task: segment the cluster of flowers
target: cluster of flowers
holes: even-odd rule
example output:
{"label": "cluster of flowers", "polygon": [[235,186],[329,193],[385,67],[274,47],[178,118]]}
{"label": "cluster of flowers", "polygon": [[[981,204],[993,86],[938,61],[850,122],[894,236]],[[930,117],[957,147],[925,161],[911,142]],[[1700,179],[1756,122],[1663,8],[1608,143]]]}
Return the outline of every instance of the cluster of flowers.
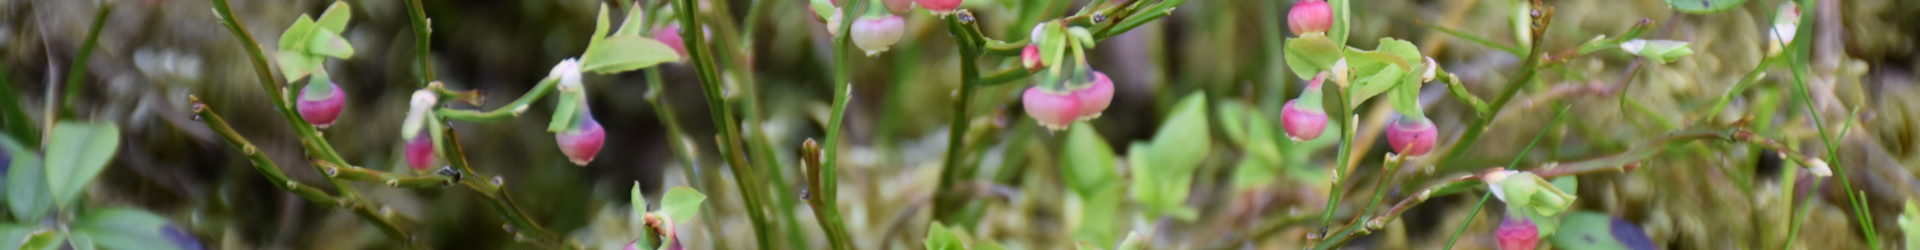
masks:
{"label": "cluster of flowers", "polygon": [[[1321,104],[1322,84],[1329,77],[1345,86],[1347,74],[1345,65],[1343,61],[1334,65],[1331,74],[1322,72],[1309,82],[1307,87],[1300,96],[1286,103],[1282,112],[1282,125],[1290,137],[1296,140],[1312,140],[1321,136],[1327,126],[1328,118]],[[1437,139],[1437,129],[1431,120],[1424,117],[1403,115],[1391,123],[1385,131],[1391,149],[1400,154],[1411,156],[1420,156],[1429,153],[1433,148]],[[1296,3],[1289,12],[1288,26],[1297,34],[1323,33],[1330,29],[1334,22],[1333,11],[1324,0],[1304,0]]]}

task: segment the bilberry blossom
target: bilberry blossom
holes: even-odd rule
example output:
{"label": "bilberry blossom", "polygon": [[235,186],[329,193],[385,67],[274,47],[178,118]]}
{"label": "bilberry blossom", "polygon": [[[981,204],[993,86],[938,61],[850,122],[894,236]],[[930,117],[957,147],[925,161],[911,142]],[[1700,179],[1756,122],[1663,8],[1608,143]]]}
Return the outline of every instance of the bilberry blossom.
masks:
{"label": "bilberry blossom", "polygon": [[334,83],[330,81],[321,82],[317,81],[309,83],[307,87],[303,88],[302,93],[296,104],[298,110],[301,115],[308,123],[321,128],[325,128],[329,126],[336,120],[343,109],[345,102],[345,93]]}
{"label": "bilberry blossom", "polygon": [[604,144],[605,140],[605,132],[603,127],[595,120],[591,114],[583,108],[579,115],[577,124],[572,128],[556,133],[556,143],[564,155],[573,163],[583,167],[593,160]]}
{"label": "bilberry blossom", "polygon": [[852,25],[852,39],[856,46],[865,51],[868,56],[873,56],[886,51],[903,37],[904,29],[904,21],[901,17],[889,14],[868,15],[855,21]]}
{"label": "bilberry blossom", "polygon": [[919,6],[927,9],[937,15],[945,15],[950,14],[956,10],[963,1],[964,0],[917,0]]}
{"label": "bilberry blossom", "polygon": [[1316,75],[1314,79],[1310,81],[1300,97],[1288,101],[1284,106],[1282,112],[1282,124],[1290,139],[1298,141],[1314,140],[1324,133],[1328,119],[1321,102],[1321,87],[1326,77],[1326,73]]}
{"label": "bilberry blossom", "polygon": [[1502,223],[1496,228],[1495,233],[1499,249],[1506,250],[1530,250],[1535,249],[1541,240],[1540,233],[1536,224],[1526,217],[1519,215],[1507,215]]}
{"label": "bilberry blossom", "polygon": [[681,27],[677,24],[671,23],[660,27],[655,28],[652,32],[653,38],[673,49],[683,58],[687,56],[687,53],[681,33]]}
{"label": "bilberry blossom", "polygon": [[1295,3],[1289,11],[1288,20],[1289,28],[1296,34],[1302,34],[1324,32],[1328,30],[1332,26],[1333,20],[1333,14],[1331,9],[1324,0],[1303,0]]}
{"label": "bilberry blossom", "polygon": [[417,171],[425,171],[433,165],[435,154],[435,148],[427,132],[423,131],[418,133],[408,140],[404,147],[404,152],[407,164],[413,169]]}
{"label": "bilberry blossom", "polygon": [[1080,101],[1069,92],[1051,90],[1044,86],[1034,86],[1027,89],[1022,96],[1022,103],[1026,113],[1044,127],[1052,131],[1060,131],[1065,129],[1081,115]]}
{"label": "bilberry blossom", "polygon": [[1046,65],[1041,56],[1038,46],[1030,44],[1022,50],[1021,59],[1024,66],[1031,72],[1038,72],[1045,69]]}
{"label": "bilberry blossom", "polygon": [[1385,132],[1391,149],[1397,153],[1409,156],[1423,156],[1432,150],[1437,139],[1437,129],[1431,120],[1421,117],[1402,116],[1388,125]]}
{"label": "bilberry blossom", "polygon": [[1079,103],[1080,113],[1077,120],[1091,120],[1099,117],[1110,104],[1115,90],[1111,80],[1106,74],[1093,70],[1091,82],[1087,83],[1086,87],[1072,91],[1072,94]]}

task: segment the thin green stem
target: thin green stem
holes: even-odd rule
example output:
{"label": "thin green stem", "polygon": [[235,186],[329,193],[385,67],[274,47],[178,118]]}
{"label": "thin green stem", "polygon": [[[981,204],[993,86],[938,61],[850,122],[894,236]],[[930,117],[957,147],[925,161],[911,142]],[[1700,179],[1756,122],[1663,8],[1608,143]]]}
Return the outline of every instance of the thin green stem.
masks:
{"label": "thin green stem", "polygon": [[[274,80],[271,68],[261,47],[239,21],[235,18],[227,0],[210,0],[214,6],[214,12],[245,49],[254,68],[262,89],[266,91],[274,107],[296,132],[309,157],[315,158],[340,165],[349,165],[319,133],[313,125],[307,122],[290,104],[282,86]],[[339,189],[343,197],[354,198],[358,196],[345,181],[329,178],[329,182]],[[317,166],[313,166],[316,171],[324,171]]]}
{"label": "thin green stem", "polygon": [[415,55],[418,61],[419,73],[419,85],[422,86],[437,79],[432,68],[430,53],[431,28],[429,25],[422,0],[408,0],[406,5],[411,26],[414,32],[415,40]]}
{"label": "thin green stem", "polygon": [[1350,173],[1347,169],[1354,141],[1353,137],[1356,132],[1357,118],[1352,114],[1354,110],[1347,104],[1352,96],[1352,89],[1332,85],[1322,85],[1323,89],[1331,86],[1337,93],[1333,95],[1328,95],[1336,98],[1324,98],[1322,103],[1332,103],[1336,105],[1323,105],[1323,107],[1333,107],[1329,115],[1337,115],[1330,118],[1339,119],[1340,141],[1339,150],[1336,156],[1336,163],[1333,167],[1336,175],[1332,180],[1326,206],[1322,213],[1320,227],[1325,229],[1332,222],[1334,211],[1337,210],[1343,194],[1342,180],[1347,178]]}
{"label": "thin green stem", "polygon": [[477,122],[488,122],[503,121],[518,116],[529,108],[531,104],[545,96],[555,88],[559,80],[551,77],[543,79],[525,94],[514,101],[490,111],[479,111],[442,108],[435,109],[436,114],[447,119]]}
{"label": "thin green stem", "polygon": [[749,163],[740,144],[741,140],[736,131],[741,129],[733,116],[733,110],[722,95],[721,85],[710,46],[705,41],[705,37],[698,32],[702,31],[696,0],[680,0],[673,4],[682,28],[683,43],[700,80],[718,136],[718,145],[728,162],[747,209],[756,234],[755,238],[761,249],[772,249],[771,234],[772,227],[767,220],[763,182],[754,166]]}
{"label": "thin green stem", "polygon": [[948,133],[948,147],[944,160],[938,189],[935,193],[936,198],[934,210],[935,220],[962,225],[968,224],[955,221],[951,218],[961,201],[956,196],[943,195],[962,179],[971,173],[971,169],[963,166],[960,161],[965,157],[965,135],[971,124],[969,102],[980,82],[979,70],[975,61],[980,53],[981,39],[976,26],[970,22],[971,13],[967,11],[955,12],[954,17],[946,19],[949,32],[954,35],[959,48],[961,63],[962,86],[957,97],[951,105],[951,116]]}
{"label": "thin green stem", "polygon": [[246,156],[258,172],[268,179],[274,186],[290,192],[309,201],[326,207],[347,208],[354,211],[359,216],[378,226],[382,231],[398,240],[412,244],[414,240],[407,231],[394,221],[403,220],[393,213],[382,211],[376,213],[368,201],[351,197],[335,197],[314,186],[301,183],[290,178],[264,153],[233,129],[226,120],[196,96],[189,96],[193,103],[191,108],[198,120],[205,124],[231,146]]}
{"label": "thin green stem", "polygon": [[62,106],[69,108],[85,86],[81,83],[86,75],[90,56],[97,47],[100,34],[108,17],[116,5],[110,4],[102,4],[96,11],[95,16],[80,50],[66,74],[65,95]]}
{"label": "thin green stem", "polygon": [[454,184],[458,179],[440,175],[410,175],[387,172],[355,166],[341,166],[323,161],[314,161],[313,164],[320,165],[329,177],[345,180],[378,183],[394,187],[421,188],[436,188],[448,186]]}
{"label": "thin green stem", "polygon": [[10,76],[5,70],[0,70],[0,122],[8,135],[18,140],[24,145],[40,145],[39,134],[35,132],[33,120],[27,114],[20,96],[13,87]]}
{"label": "thin green stem", "polygon": [[[499,176],[486,176],[474,170],[467,158],[458,136],[449,126],[439,126],[445,122],[430,116],[431,132],[434,133],[435,147],[452,167],[461,171],[463,176],[472,176],[472,178],[462,178],[460,183],[488,200],[488,205],[497,212],[501,219],[508,222],[507,231],[518,239],[532,239],[548,248],[569,248],[558,235],[551,233],[532,219],[514,203],[504,190],[505,180]],[[533,235],[527,236],[525,231],[531,231]]]}
{"label": "thin green stem", "polygon": [[[1520,163],[1536,144],[1556,126],[1563,121],[1564,116],[1572,105],[1563,105],[1555,114],[1549,124],[1534,136],[1529,142],[1506,166],[1515,166]],[[1452,247],[1466,229],[1493,195],[1483,195],[1473,208],[1467,217],[1449,239],[1443,249],[1452,249]]]}
{"label": "thin green stem", "polygon": [[[1466,131],[1454,145],[1449,147],[1448,152],[1438,162],[1445,164],[1462,156],[1477,142],[1481,134],[1485,132],[1508,102],[1515,96],[1520,89],[1535,79],[1541,64],[1541,54],[1544,46],[1530,46],[1519,76],[1510,81],[1502,92],[1489,106],[1485,115],[1476,119],[1468,126]],[[1539,45],[1545,45],[1544,41],[1547,36],[1545,31],[1551,23],[1553,13],[1553,9],[1549,7],[1544,10],[1536,9],[1533,17],[1532,44]]]}
{"label": "thin green stem", "polygon": [[1462,223],[1449,238],[1443,249],[1454,249],[1453,246],[1475,218],[1493,196],[1491,195],[1482,195],[1482,197],[1470,211],[1468,216],[1462,222]]}
{"label": "thin green stem", "polygon": [[[827,236],[830,246],[837,250],[856,249],[838,210],[836,196],[824,194],[808,194],[807,199],[814,213],[819,221],[818,223]],[[801,153],[801,166],[807,170],[808,180],[808,186],[810,190],[831,190],[836,189],[837,183],[827,182],[826,169],[822,164],[820,146],[813,140],[809,139],[803,142]]]}

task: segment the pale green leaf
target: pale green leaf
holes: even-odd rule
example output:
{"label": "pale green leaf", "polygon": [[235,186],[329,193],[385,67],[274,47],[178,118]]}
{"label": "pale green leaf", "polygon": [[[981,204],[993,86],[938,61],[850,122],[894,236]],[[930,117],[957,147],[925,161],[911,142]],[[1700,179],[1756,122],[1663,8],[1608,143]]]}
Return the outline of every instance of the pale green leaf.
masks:
{"label": "pale green leaf", "polygon": [[1627,221],[1604,214],[1583,211],[1571,213],[1559,220],[1561,230],[1547,237],[1555,249],[1584,250],[1616,250],[1639,249],[1657,249],[1648,236],[1639,226]]}
{"label": "pale green leaf", "polygon": [[279,40],[278,49],[281,51],[304,52],[304,47],[303,43],[308,40],[311,31],[317,27],[316,23],[307,15],[303,14],[295,19],[294,23],[282,33]]}
{"label": "pale green leaf", "polygon": [[52,208],[52,201],[46,186],[43,162],[40,156],[30,148],[6,136],[0,136],[0,148],[4,148],[7,155],[11,157],[6,174],[6,203],[15,220],[32,221],[39,221]]}
{"label": "pale green leaf", "polygon": [[591,45],[582,57],[582,71],[609,74],[635,70],[660,64],[679,60],[679,54],[669,46],[656,40],[640,36],[636,34],[621,34],[612,36]]}
{"label": "pale green leaf", "polygon": [[636,180],[630,190],[630,202],[633,212],[631,215],[635,218],[640,218],[644,216],[649,208],[648,202],[641,191],[639,182]]}
{"label": "pale green leaf", "polygon": [[1124,241],[1123,241],[1114,249],[1119,250],[1145,250],[1150,246],[1150,242],[1146,237],[1141,235],[1138,231],[1128,233]]}
{"label": "pale green leaf", "polygon": [[276,51],[274,57],[282,72],[285,81],[292,83],[311,74],[318,69],[322,58],[295,51],[287,50]]}
{"label": "pale green leaf", "polygon": [[642,12],[643,7],[639,6],[634,6],[629,8],[629,10],[621,25],[614,35],[632,35],[639,36],[645,29],[644,22],[645,18]]}
{"label": "pale green leaf", "polygon": [[1044,24],[1043,33],[1044,38],[1040,43],[1039,48],[1042,53],[1042,60],[1045,65],[1058,65],[1065,55],[1066,48],[1068,47],[1067,38],[1060,26],[1053,23],[1049,22]]}
{"label": "pale green leaf", "polygon": [[47,182],[56,208],[63,209],[70,206],[88,185],[106,166],[118,150],[120,139],[118,127],[111,123],[87,123],[71,121],[65,121],[55,125],[50,138],[45,161]]}
{"label": "pale green leaf", "polygon": [[1084,122],[1070,127],[1063,150],[1064,155],[1061,159],[1061,165],[1066,172],[1061,176],[1067,184],[1083,195],[1089,195],[1097,188],[1103,187],[1117,179],[1115,155],[1108,143],[1099,135],[1091,125]]}
{"label": "pale green leaf", "polygon": [[1394,88],[1389,94],[1389,101],[1394,109],[1406,117],[1425,117],[1422,108],[1419,103],[1419,84],[1393,84]]}
{"label": "pale green leaf", "polygon": [[1406,76],[1405,72],[1401,67],[1379,67],[1377,71],[1370,75],[1364,75],[1354,82],[1362,83],[1355,91],[1348,105],[1356,105],[1364,102],[1377,95],[1390,91],[1398,86],[1401,78]]}
{"label": "pale green leaf", "polygon": [[1341,47],[1321,34],[1308,34],[1300,37],[1286,39],[1285,58],[1288,66],[1296,76],[1302,79],[1311,79],[1317,74],[1331,69],[1334,63],[1340,60],[1342,56]]}
{"label": "pale green leaf", "polygon": [[707,198],[705,195],[690,187],[684,186],[678,186],[668,190],[663,196],[660,211],[670,218],[673,223],[684,223],[692,220],[699,210],[702,204]]}
{"label": "pale green leaf", "polygon": [[181,249],[185,246],[198,245],[197,241],[184,243],[192,238],[182,239],[170,237],[168,231],[172,230],[177,234],[184,234],[172,226],[168,219],[144,210],[128,208],[110,208],[91,211],[78,217],[73,224],[74,237],[83,237],[106,249]]}
{"label": "pale green leaf", "polygon": [[1180,173],[1190,177],[1192,171],[1209,156],[1211,144],[1210,130],[1206,95],[1197,92],[1186,97],[1176,106],[1153,138],[1153,157],[1157,173]]}
{"label": "pale green leaf", "polygon": [[600,42],[605,38],[610,27],[609,14],[608,6],[603,2],[600,6],[596,23],[595,29],[589,39],[589,50],[593,50],[591,48],[597,47]]}
{"label": "pale green leaf", "polygon": [[18,247],[32,234],[39,230],[36,226],[30,225],[8,223],[0,224],[0,246],[13,247]]}
{"label": "pale green leaf", "polygon": [[65,241],[64,235],[59,232],[51,230],[41,229],[32,232],[23,239],[15,249],[28,250],[56,250],[62,247],[61,243]]}
{"label": "pale green leaf", "polygon": [[335,31],[325,28],[316,28],[310,37],[305,51],[311,54],[343,59],[349,59],[355,54],[355,50],[348,40]]}
{"label": "pale green leaf", "polygon": [[552,117],[549,123],[548,132],[559,132],[571,128],[580,107],[583,103],[580,100],[580,93],[569,91],[560,91],[557,95],[558,100],[555,102],[556,106]]}
{"label": "pale green leaf", "polygon": [[345,1],[335,1],[322,13],[316,22],[318,27],[337,32],[342,32],[346,30],[346,27],[352,15],[351,5]]}
{"label": "pale green leaf", "polygon": [[927,230],[927,234],[924,242],[926,250],[965,250],[966,248],[963,242],[958,236],[942,223],[936,221],[931,224]]}

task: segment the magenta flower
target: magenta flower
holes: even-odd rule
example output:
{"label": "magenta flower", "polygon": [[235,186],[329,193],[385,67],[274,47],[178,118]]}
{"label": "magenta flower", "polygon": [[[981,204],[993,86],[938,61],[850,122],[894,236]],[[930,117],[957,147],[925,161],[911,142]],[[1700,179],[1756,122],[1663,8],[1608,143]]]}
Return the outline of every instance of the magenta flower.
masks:
{"label": "magenta flower", "polygon": [[580,112],[581,120],[576,127],[555,134],[556,142],[563,154],[567,156],[572,163],[583,167],[590,163],[604,145],[605,139],[605,132],[602,126],[592,117],[590,112]]}
{"label": "magenta flower", "polygon": [[1388,125],[1385,132],[1391,148],[1397,153],[1412,156],[1420,156],[1429,153],[1433,148],[1437,139],[1437,129],[1431,120],[1419,117],[1407,117],[1403,116]]}
{"label": "magenta flower", "polygon": [[955,11],[964,0],[917,0],[918,4],[922,7],[927,9],[937,15],[944,15],[949,14]]}
{"label": "magenta flower", "polygon": [[1302,34],[1328,31],[1333,23],[1333,12],[1324,0],[1302,0],[1294,4],[1289,12],[1288,19],[1289,28],[1296,34]]}
{"label": "magenta flower", "polygon": [[1089,120],[1098,118],[1101,114],[1110,104],[1115,90],[1112,81],[1103,73],[1094,70],[1092,82],[1085,88],[1072,91],[1073,97],[1079,101],[1080,113],[1076,120]]}
{"label": "magenta flower", "polygon": [[684,41],[680,33],[682,28],[677,24],[670,23],[660,27],[655,28],[652,32],[653,39],[657,40],[673,49],[683,58],[687,56],[687,52],[685,46]]}
{"label": "magenta flower", "polygon": [[1059,93],[1049,90],[1042,86],[1034,86],[1026,90],[1022,97],[1022,103],[1027,115],[1037,120],[1039,124],[1053,131],[1065,130],[1071,123],[1077,120],[1081,113],[1080,101],[1070,93]]}
{"label": "magenta flower", "polygon": [[1499,248],[1505,250],[1531,250],[1536,248],[1541,239],[1538,229],[1535,223],[1523,216],[1507,216],[1503,222],[1496,228],[1495,233]]}
{"label": "magenta flower", "polygon": [[404,151],[406,161],[410,167],[417,171],[424,171],[431,167],[434,162],[435,152],[434,146],[427,132],[423,131],[416,135],[405,144]]}
{"label": "magenta flower", "polygon": [[322,89],[318,86],[311,86],[304,89],[296,104],[298,111],[306,121],[320,128],[326,128],[336,121],[344,106],[345,102],[344,92],[335,84],[328,81]]}

